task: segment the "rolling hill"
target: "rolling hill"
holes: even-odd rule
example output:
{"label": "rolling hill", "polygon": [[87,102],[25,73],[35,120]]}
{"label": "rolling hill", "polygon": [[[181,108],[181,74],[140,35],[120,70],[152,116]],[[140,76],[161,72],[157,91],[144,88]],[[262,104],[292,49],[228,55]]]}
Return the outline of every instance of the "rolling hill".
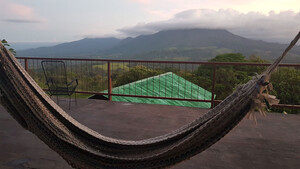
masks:
{"label": "rolling hill", "polygon": [[[112,38],[88,38],[73,42],[65,43],[50,47],[44,47],[17,51],[17,56],[60,57],[92,57],[111,58],[126,59],[146,59],[150,60],[154,59],[175,60],[206,60],[214,57],[218,54],[233,52],[236,53],[241,53],[246,56],[257,55],[265,59],[272,60],[281,54],[287,45],[286,44],[270,43],[258,40],[254,40],[242,37],[231,33],[226,30],[220,29],[187,29],[183,30],[168,30],[149,35],[143,35],[133,38],[120,39]],[[286,62],[300,60],[300,47],[296,45],[287,58]]]}

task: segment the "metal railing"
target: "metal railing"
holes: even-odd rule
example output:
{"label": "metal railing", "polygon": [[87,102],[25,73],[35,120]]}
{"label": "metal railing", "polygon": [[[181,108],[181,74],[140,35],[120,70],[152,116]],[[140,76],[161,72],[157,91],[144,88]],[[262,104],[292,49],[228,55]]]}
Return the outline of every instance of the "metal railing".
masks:
{"label": "metal railing", "polygon": [[[233,91],[236,85],[241,84],[247,81],[257,73],[261,73],[270,64],[264,63],[248,63],[214,62],[169,61],[156,61],[134,60],[120,60],[98,59],[57,58],[16,57],[34,79],[43,87],[43,79],[40,61],[45,60],[61,60],[65,62],[68,74],[70,78],[75,77],[79,79],[78,93],[103,95],[107,95],[109,101],[114,96],[138,97],[145,98],[190,101],[207,102],[211,103],[212,107]],[[274,88],[279,90],[284,85],[290,86],[289,92],[284,91],[280,99],[283,100],[279,105],[275,105],[275,107],[293,108],[300,109],[300,96],[297,96],[296,101],[292,96],[299,95],[300,81],[300,64],[280,64],[277,72],[275,76],[276,83],[274,83]],[[151,78],[167,72],[171,72],[185,79],[181,84],[185,90],[184,93],[167,95],[167,91],[159,90],[157,95],[150,95],[146,92],[142,93],[138,89],[136,81],[143,79],[147,79],[147,85],[142,87],[143,91],[154,90],[153,83],[159,83],[159,87],[163,86],[163,83],[167,83],[166,80],[155,82]],[[203,94],[210,96],[205,99],[201,99],[192,85],[193,84],[200,86],[208,92]],[[128,83],[135,92],[127,93],[121,90],[122,89],[113,91],[114,88]],[[164,86],[166,90],[179,90],[179,86],[169,89]],[[292,79],[282,84],[281,81],[287,80],[288,76]],[[185,83],[192,86],[184,86]]]}

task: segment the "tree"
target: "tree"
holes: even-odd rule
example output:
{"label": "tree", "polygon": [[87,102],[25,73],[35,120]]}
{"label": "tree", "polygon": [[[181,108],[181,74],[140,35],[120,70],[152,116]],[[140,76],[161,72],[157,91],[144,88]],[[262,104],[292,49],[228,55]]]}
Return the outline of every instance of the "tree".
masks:
{"label": "tree", "polygon": [[246,57],[244,56],[240,53],[229,53],[225,54],[218,55],[214,58],[209,60],[209,62],[246,62],[248,61],[244,58]]}
{"label": "tree", "polygon": [[[272,94],[277,96],[276,97],[280,100],[280,104],[292,104],[299,105],[300,103],[300,94],[299,96],[300,90],[300,85],[299,87],[300,81],[300,73],[299,69],[289,67],[291,68],[279,68],[271,77],[271,82],[273,85],[273,89]],[[300,113],[300,110],[295,109],[295,110],[286,109],[280,108],[272,108],[273,111],[281,112],[286,111],[287,113],[291,113],[295,114]]]}
{"label": "tree", "polygon": [[[1,43],[5,46],[9,47],[10,46],[6,40],[4,39],[0,41],[2,42]],[[13,48],[9,48],[9,50],[12,54],[16,56],[16,52]]]}
{"label": "tree", "polygon": [[[265,70],[265,67],[259,66],[242,66],[226,65],[222,66],[218,65],[216,68],[216,73],[215,94],[217,95],[216,99],[220,99],[221,100],[233,92],[236,87],[237,86],[245,83],[258,73],[258,74]],[[209,62],[241,62],[262,63],[266,63],[267,61],[260,58],[259,56],[253,55],[248,59],[240,53],[229,53],[225,54],[218,55],[214,58],[209,60]],[[203,65],[199,66],[195,73],[196,73],[198,81],[197,84],[207,90],[211,90],[213,67],[210,65]]]}

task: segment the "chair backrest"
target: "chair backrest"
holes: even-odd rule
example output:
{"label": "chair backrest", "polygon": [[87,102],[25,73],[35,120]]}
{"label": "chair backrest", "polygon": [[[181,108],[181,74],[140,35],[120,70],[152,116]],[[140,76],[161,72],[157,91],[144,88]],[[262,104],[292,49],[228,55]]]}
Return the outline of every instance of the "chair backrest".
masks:
{"label": "chair backrest", "polygon": [[62,61],[56,61],[52,60],[50,61],[43,61],[41,62],[43,71],[45,76],[47,85],[48,85],[49,89],[55,87],[66,87],[67,85],[67,77],[65,63]]}

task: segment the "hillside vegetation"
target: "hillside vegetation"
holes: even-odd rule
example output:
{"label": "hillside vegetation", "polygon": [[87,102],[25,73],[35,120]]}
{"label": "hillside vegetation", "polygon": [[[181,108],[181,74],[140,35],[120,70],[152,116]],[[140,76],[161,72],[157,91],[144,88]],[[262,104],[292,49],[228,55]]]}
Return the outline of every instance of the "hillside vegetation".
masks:
{"label": "hillside vegetation", "polygon": [[[49,57],[75,57],[96,58],[125,59],[170,60],[192,60],[199,61],[208,60],[214,58],[216,55],[228,53],[240,53],[248,58],[252,55],[257,55],[266,60],[273,60],[280,55],[287,45],[286,44],[270,43],[257,40],[248,39],[231,33],[226,30],[218,29],[214,30],[210,29],[187,29],[183,30],[168,30],[149,35],[143,35],[133,38],[120,39],[112,38],[88,38],[73,42],[65,43],[50,47],[44,47],[17,51],[18,56]],[[300,46],[295,46],[293,50],[289,53],[284,62],[300,62]]]}

